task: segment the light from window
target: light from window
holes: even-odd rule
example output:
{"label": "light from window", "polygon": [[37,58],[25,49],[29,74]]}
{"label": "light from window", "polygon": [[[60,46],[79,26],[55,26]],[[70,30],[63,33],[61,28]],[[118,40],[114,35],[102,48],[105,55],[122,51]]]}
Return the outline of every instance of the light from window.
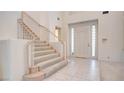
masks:
{"label": "light from window", "polygon": [[96,45],[96,26],[94,25],[92,25],[92,54],[93,58],[96,54],[95,55]]}
{"label": "light from window", "polygon": [[74,52],[74,28],[71,28],[71,53],[73,56]]}
{"label": "light from window", "polygon": [[55,29],[55,36],[56,34],[57,38],[55,38],[57,42],[58,40],[58,29]]}

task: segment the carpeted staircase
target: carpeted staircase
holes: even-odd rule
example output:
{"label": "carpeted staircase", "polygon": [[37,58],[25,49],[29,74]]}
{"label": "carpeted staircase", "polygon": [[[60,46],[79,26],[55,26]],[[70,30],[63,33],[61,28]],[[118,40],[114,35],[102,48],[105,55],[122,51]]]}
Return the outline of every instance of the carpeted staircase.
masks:
{"label": "carpeted staircase", "polygon": [[26,80],[43,80],[43,79],[48,77],[56,72],[62,68],[67,65],[67,61],[61,56],[60,55],[52,46],[48,44],[48,42],[39,41],[37,40],[34,44],[33,54],[34,58],[34,66],[30,68],[30,72],[29,73],[24,75],[23,79]]}

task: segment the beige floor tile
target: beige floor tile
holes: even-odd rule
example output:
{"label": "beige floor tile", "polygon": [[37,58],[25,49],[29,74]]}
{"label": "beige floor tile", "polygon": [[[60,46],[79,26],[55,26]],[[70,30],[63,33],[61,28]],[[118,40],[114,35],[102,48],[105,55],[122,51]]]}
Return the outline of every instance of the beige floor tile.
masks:
{"label": "beige floor tile", "polygon": [[91,81],[108,80],[124,80],[124,73],[123,75],[124,69],[124,62],[99,62],[95,60],[87,59],[75,58],[71,58],[70,60],[69,58],[69,62],[68,65],[56,73],[49,77],[44,80],[47,81]]}

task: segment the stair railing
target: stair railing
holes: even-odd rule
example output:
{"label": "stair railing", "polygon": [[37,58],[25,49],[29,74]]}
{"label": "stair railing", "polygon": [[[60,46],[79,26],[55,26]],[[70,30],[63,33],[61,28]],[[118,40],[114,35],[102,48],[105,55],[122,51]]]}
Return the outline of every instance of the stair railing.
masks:
{"label": "stair railing", "polygon": [[[49,30],[49,29],[42,25],[29,15],[25,12],[22,12],[21,15],[21,19],[18,20],[18,23],[22,25],[21,28],[22,32],[21,33],[24,33],[22,34],[21,34],[21,38],[22,36],[24,40],[24,35],[25,32],[29,32],[31,36],[29,37],[32,37],[28,39],[31,40],[40,40],[38,39],[45,41],[49,41],[48,38],[45,38],[44,40],[43,36],[44,38],[43,34],[44,36],[44,32],[45,34],[53,36],[54,38],[58,40],[58,42],[60,42],[63,46],[63,51],[61,56],[64,56],[65,61],[67,58],[67,57],[66,42],[63,41],[59,39],[58,38],[54,33]],[[28,51],[32,51],[32,48],[31,47],[33,46],[33,42],[32,42],[28,44]],[[29,66],[33,66],[35,64],[31,61],[33,61],[32,58],[29,58],[29,62],[30,60],[29,65]],[[20,31],[19,30],[19,35],[20,35]]]}
{"label": "stair railing", "polygon": [[34,33],[33,32],[22,20],[23,19],[19,19],[17,20],[18,26],[18,38],[21,39],[35,40],[39,40],[38,36]]}

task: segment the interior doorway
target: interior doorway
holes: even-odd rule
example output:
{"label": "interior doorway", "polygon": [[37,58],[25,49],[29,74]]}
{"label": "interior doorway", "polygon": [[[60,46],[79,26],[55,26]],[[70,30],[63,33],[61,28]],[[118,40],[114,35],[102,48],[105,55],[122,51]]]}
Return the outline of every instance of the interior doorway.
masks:
{"label": "interior doorway", "polygon": [[56,26],[55,29],[54,34],[58,37],[56,38],[54,39],[58,42],[60,39],[61,41],[61,28]]}
{"label": "interior doorway", "polygon": [[97,58],[98,52],[97,48],[98,49],[97,43],[98,41],[98,33],[97,35],[98,31],[98,24],[97,20],[93,21],[83,22],[71,24],[69,25],[70,33],[70,55],[74,57],[90,58],[98,59]]}

